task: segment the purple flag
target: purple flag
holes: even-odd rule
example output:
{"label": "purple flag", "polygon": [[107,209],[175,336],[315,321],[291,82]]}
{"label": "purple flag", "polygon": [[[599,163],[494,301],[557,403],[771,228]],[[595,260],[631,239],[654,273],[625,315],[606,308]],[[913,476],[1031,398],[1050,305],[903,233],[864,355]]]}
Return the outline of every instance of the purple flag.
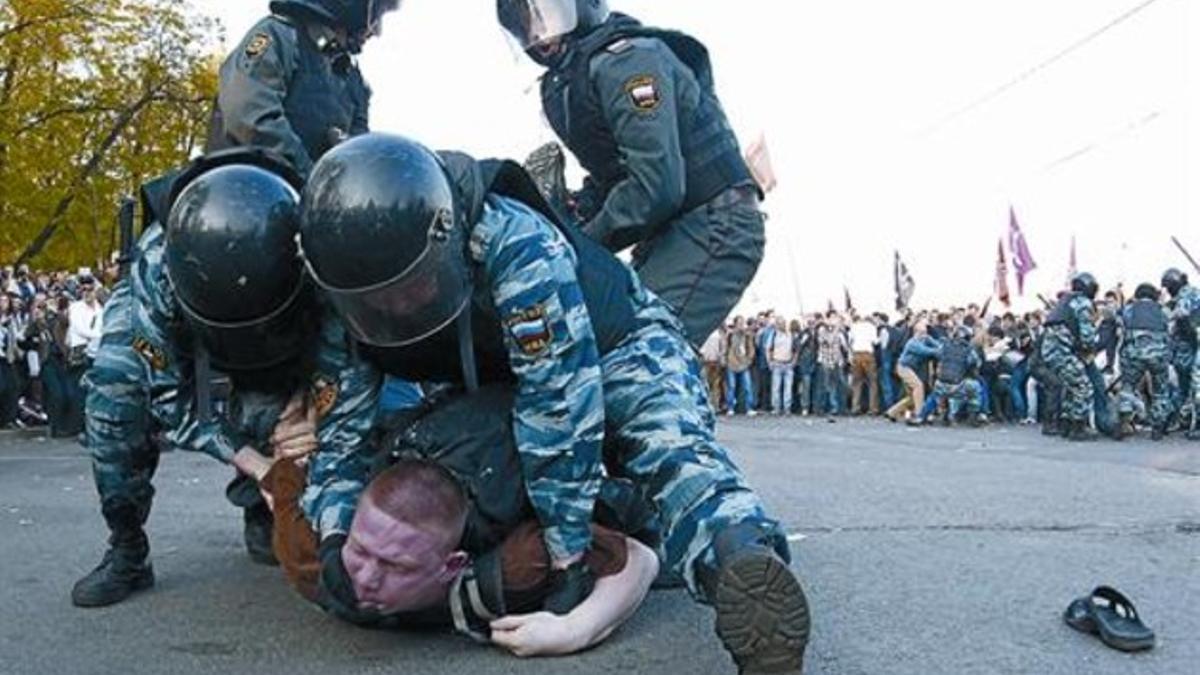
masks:
{"label": "purple flag", "polygon": [[1025,276],[1037,268],[1037,264],[1032,257],[1023,233],[1020,228],[1014,210],[1010,205],[1009,247],[1012,254],[1012,261],[1017,280],[1019,294],[1023,296]]}

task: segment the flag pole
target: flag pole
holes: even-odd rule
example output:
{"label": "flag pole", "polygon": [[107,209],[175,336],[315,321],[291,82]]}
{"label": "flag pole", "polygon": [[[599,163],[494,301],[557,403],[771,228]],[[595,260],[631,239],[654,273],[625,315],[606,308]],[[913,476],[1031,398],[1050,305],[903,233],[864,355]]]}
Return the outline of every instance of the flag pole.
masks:
{"label": "flag pole", "polygon": [[1200,274],[1200,266],[1176,236],[1172,236],[1171,239],[1174,244],[1185,257],[1196,271]]}

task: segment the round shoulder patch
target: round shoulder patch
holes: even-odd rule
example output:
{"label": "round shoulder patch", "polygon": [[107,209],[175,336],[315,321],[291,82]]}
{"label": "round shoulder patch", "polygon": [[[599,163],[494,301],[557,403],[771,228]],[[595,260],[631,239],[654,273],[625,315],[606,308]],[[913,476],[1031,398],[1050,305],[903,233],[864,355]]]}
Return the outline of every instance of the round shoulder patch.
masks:
{"label": "round shoulder patch", "polygon": [[629,79],[625,85],[625,89],[634,107],[641,111],[648,112],[657,109],[661,102],[661,96],[656,78],[651,75],[639,75]]}
{"label": "round shoulder patch", "polygon": [[260,32],[254,35],[247,43],[245,49],[246,56],[253,58],[258,56],[265,52],[271,44],[271,37],[265,33]]}

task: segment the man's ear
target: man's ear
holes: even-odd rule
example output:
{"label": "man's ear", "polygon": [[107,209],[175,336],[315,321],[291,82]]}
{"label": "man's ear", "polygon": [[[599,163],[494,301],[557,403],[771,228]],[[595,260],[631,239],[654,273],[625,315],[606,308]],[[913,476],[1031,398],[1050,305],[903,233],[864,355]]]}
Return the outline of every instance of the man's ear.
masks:
{"label": "man's ear", "polygon": [[469,563],[470,559],[467,553],[461,550],[451,553],[446,559],[444,568],[440,577],[440,581],[444,583],[449,583],[459,576]]}

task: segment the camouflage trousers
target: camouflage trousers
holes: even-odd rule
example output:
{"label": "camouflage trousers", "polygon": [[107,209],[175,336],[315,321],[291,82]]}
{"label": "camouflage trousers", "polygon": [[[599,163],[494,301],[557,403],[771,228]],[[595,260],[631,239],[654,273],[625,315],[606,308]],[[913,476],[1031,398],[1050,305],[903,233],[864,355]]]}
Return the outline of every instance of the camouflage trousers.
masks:
{"label": "camouflage trousers", "polygon": [[623,344],[602,358],[606,423],[606,442],[616,449],[609,470],[618,477],[630,479],[645,500],[656,507],[662,539],[658,552],[665,572],[683,578],[694,598],[707,600],[697,578],[697,566],[715,566],[714,537],[730,524],[754,523],[768,533],[778,553],[790,561],[786,534],[777,522],[767,517],[763,504],[714,435],[715,417],[707,396],[701,364],[670,313],[663,307],[657,319],[627,338]]}
{"label": "camouflage trousers", "polygon": [[1061,399],[1061,419],[1068,422],[1088,422],[1092,412],[1094,389],[1087,372],[1086,364],[1070,345],[1048,333],[1042,347],[1042,357],[1048,369],[1052,371],[1059,387]]}
{"label": "camouflage trousers", "polygon": [[1177,397],[1174,403],[1177,409],[1190,407],[1196,397],[1193,384],[1196,380],[1196,373],[1200,368],[1200,359],[1197,359],[1197,347],[1187,342],[1173,339],[1170,351],[1170,362],[1175,371],[1178,382]]}
{"label": "camouflage trousers", "polygon": [[939,402],[939,408],[942,401],[948,405],[948,412],[950,420],[956,418],[965,407],[969,415],[977,415],[983,411],[983,391],[981,383],[973,378],[968,378],[957,384],[937,381],[930,396]]}
{"label": "camouflage trousers", "polygon": [[1170,394],[1168,365],[1168,346],[1162,336],[1133,334],[1126,337],[1121,353],[1121,389],[1119,409],[1122,416],[1134,416],[1143,406],[1139,391],[1144,378],[1149,377],[1152,402],[1149,412],[1149,421],[1156,427],[1165,425],[1171,413],[1172,405]]}
{"label": "camouflage trousers", "polygon": [[123,280],[105,306],[103,332],[97,356],[85,377],[86,401],[86,444],[92,456],[93,473],[105,520],[114,534],[140,528],[148,516],[154,492],[151,481],[158,464],[159,452],[151,438],[151,422],[143,359],[133,349],[132,327],[134,304],[129,284]]}

